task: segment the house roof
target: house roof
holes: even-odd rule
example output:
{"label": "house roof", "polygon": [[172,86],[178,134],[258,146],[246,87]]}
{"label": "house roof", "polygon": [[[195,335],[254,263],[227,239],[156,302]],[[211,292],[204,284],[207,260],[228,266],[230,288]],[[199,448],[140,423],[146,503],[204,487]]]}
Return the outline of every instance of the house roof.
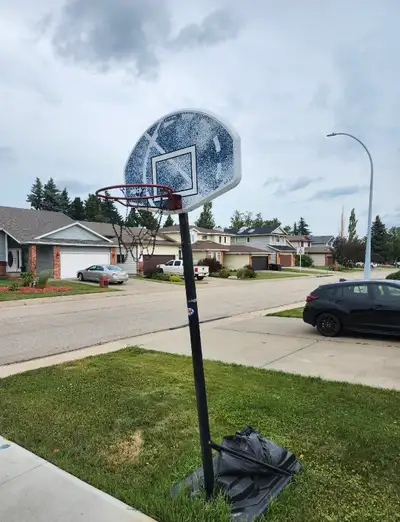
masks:
{"label": "house roof", "polygon": [[331,253],[331,251],[330,247],[325,246],[321,245],[322,246],[315,246],[307,247],[306,249],[306,253],[309,254],[316,254],[320,253],[323,254],[327,253]]}
{"label": "house roof", "polygon": [[[114,243],[118,244],[118,237],[121,233],[120,225],[113,225],[110,223],[91,222],[81,221],[82,224],[114,242]],[[130,233],[122,231],[122,239],[129,243],[133,242],[133,237],[138,237],[140,234],[145,241],[146,230],[142,227],[129,227]],[[157,238],[155,244],[160,245],[167,245],[176,244],[176,241],[175,241],[161,232],[157,234]]]}
{"label": "house roof", "polygon": [[311,240],[310,236],[304,235],[289,235],[285,238],[289,241],[309,241]]}
{"label": "house roof", "polygon": [[[192,230],[194,229],[203,234],[216,235],[232,235],[231,233],[226,231],[226,229],[208,229],[194,225],[190,225],[190,229]],[[180,228],[179,225],[173,225],[173,226],[161,228],[160,231],[162,233],[168,234],[168,232],[180,232]]]}
{"label": "house roof", "polygon": [[229,246],[229,252],[232,253],[247,253],[252,254],[252,253],[256,254],[260,254],[262,253],[266,254],[270,254],[270,252],[259,248],[254,247],[250,245],[243,245],[235,244]]}
{"label": "house roof", "polygon": [[248,245],[240,245],[236,244],[230,245],[223,244],[211,241],[198,241],[192,244],[192,251],[218,251],[232,253],[246,253],[250,254],[253,253],[258,254],[263,253],[268,254],[269,252],[265,250]]}
{"label": "house roof", "polygon": [[324,235],[322,236],[310,236],[311,242],[313,244],[319,244],[324,245],[328,243],[334,236],[330,235]]}
{"label": "house roof", "polygon": [[63,213],[39,210],[8,207],[0,207],[0,227],[18,242],[23,243],[35,242],[36,237],[46,234],[74,223],[74,221]]}
{"label": "house roof", "polygon": [[269,247],[278,252],[280,252],[285,253],[283,252],[291,253],[295,253],[296,251],[296,250],[293,246],[285,245],[268,245]]}
{"label": "house roof", "polygon": [[239,236],[258,235],[269,235],[275,231],[275,230],[280,227],[276,226],[270,226],[266,227],[244,227],[237,229],[233,228],[225,229],[225,232],[230,234]]}
{"label": "house roof", "polygon": [[229,251],[229,245],[219,243],[211,241],[203,240],[202,241],[198,241],[192,244],[192,250],[195,251]]}

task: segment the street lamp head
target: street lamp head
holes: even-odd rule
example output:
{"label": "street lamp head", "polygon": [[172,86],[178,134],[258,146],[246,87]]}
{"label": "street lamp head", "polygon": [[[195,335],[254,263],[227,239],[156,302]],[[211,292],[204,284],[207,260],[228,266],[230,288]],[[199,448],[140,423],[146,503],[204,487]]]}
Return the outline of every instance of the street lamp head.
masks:
{"label": "street lamp head", "polygon": [[326,137],[333,137],[337,135],[337,134],[333,132],[334,133],[328,134],[327,135]]}

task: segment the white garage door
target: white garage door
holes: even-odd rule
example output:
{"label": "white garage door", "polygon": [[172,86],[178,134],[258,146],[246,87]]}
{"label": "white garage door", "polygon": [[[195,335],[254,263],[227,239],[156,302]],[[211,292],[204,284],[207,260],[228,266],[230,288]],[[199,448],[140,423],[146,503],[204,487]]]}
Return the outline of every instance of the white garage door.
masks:
{"label": "white garage door", "polygon": [[76,278],[78,271],[87,268],[92,265],[97,264],[109,264],[110,260],[110,250],[106,248],[99,248],[87,247],[77,248],[61,247],[60,251],[61,279],[72,278]]}

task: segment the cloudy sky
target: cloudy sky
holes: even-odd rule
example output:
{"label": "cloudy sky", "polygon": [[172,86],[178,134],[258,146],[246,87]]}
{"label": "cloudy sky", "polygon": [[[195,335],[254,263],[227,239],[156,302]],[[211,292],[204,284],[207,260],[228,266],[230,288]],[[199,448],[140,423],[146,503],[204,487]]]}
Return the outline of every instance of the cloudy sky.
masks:
{"label": "cloudy sky", "polygon": [[342,206],[348,214],[353,206],[358,213],[360,234],[365,233],[369,175],[368,157],[360,146],[347,137],[325,138],[331,131],[354,133],[368,145],[374,158],[376,178],[373,214],[380,214],[387,223],[400,225],[400,98],[399,37],[400,2],[396,0],[337,0],[333,3],[320,0],[246,0],[40,0],[0,1],[0,205],[25,206],[26,195],[36,175],[45,181],[52,175],[61,186],[66,185],[72,196],[82,196],[104,185],[123,182],[123,168],[132,147],[146,127],[164,114],[182,108],[200,108],[214,112],[229,121],[242,137],[242,184],[213,203],[218,225],[227,225],[233,210],[260,212],[267,218],[277,216],[285,224],[291,224],[303,215],[315,234],[337,234]]}

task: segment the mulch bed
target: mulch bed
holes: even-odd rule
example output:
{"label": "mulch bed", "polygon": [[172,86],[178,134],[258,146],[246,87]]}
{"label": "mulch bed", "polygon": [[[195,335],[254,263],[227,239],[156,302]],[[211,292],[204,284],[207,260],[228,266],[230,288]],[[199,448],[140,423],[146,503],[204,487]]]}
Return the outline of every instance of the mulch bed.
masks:
{"label": "mulch bed", "polygon": [[72,287],[68,286],[48,286],[44,288],[30,287],[19,287],[19,289],[14,291],[10,291],[7,287],[0,287],[0,292],[11,293],[16,293],[14,292],[23,293],[50,293],[67,292],[72,290]]}

